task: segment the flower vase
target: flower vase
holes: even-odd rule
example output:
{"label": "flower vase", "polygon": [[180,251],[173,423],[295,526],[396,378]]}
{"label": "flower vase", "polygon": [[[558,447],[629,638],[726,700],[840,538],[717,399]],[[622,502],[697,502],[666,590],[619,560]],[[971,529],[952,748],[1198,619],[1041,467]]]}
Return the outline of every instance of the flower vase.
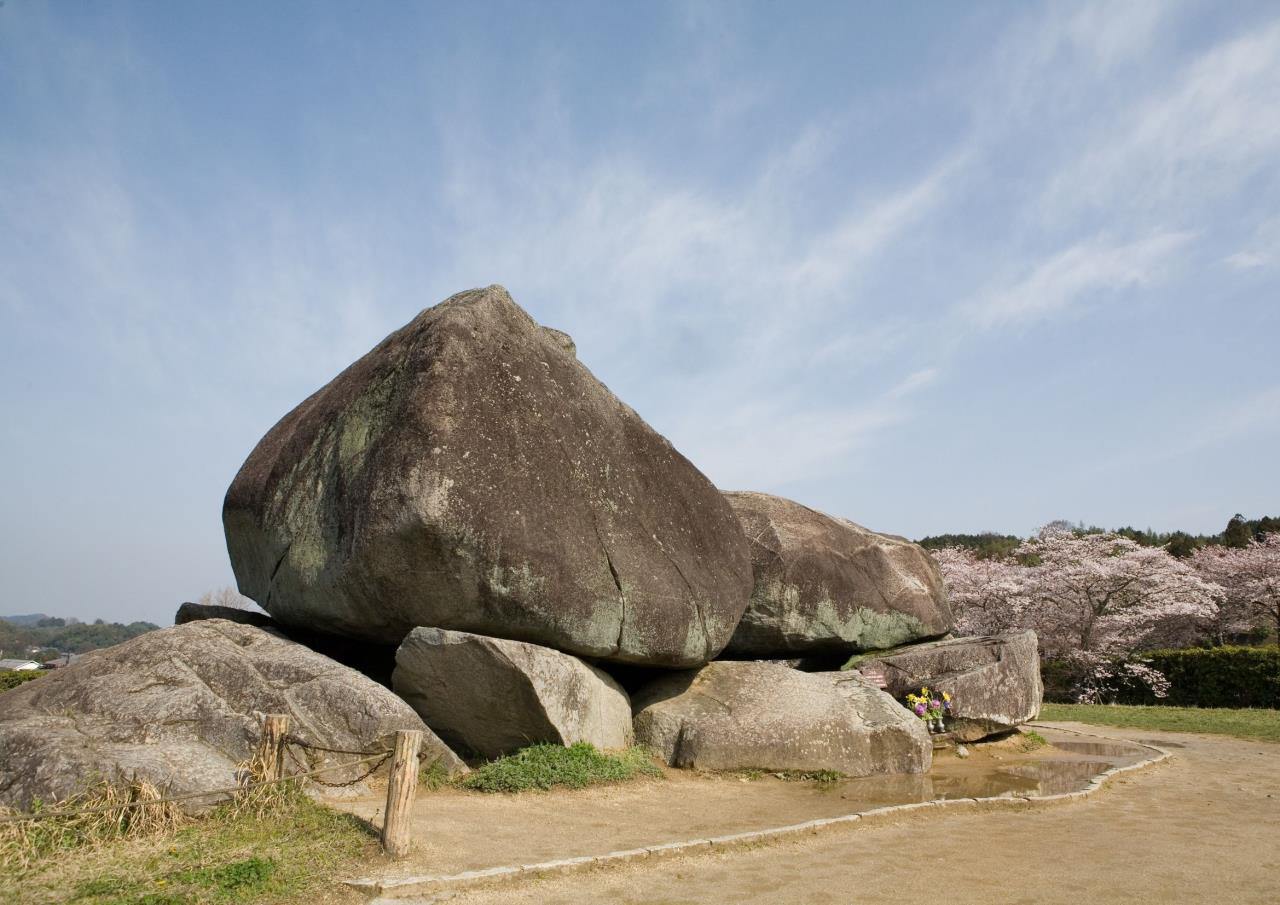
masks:
{"label": "flower vase", "polygon": [[934,720],[933,727],[934,732],[939,734],[945,732],[945,727],[943,719],[940,717]]}

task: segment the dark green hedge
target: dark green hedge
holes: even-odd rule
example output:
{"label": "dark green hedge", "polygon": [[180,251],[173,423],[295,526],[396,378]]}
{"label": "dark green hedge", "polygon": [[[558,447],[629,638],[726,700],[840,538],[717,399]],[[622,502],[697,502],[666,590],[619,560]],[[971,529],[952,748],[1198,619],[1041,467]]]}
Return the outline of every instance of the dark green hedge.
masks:
{"label": "dark green hedge", "polygon": [[1077,665],[1061,660],[1041,659],[1041,666],[1044,700],[1053,703],[1076,703],[1075,689],[1082,677],[1082,671]]}
{"label": "dark green hedge", "polygon": [[1280,708],[1280,646],[1264,647],[1229,647],[1162,650],[1145,653],[1141,656],[1170,680],[1171,687],[1167,697],[1158,699],[1137,689],[1126,690],[1117,699],[1118,703],[1231,708]]}

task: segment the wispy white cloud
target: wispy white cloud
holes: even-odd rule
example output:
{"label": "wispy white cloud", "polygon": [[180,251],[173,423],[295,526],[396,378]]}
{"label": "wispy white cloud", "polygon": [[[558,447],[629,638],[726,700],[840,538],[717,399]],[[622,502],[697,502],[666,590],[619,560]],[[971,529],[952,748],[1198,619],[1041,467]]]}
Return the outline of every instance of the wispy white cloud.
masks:
{"label": "wispy white cloud", "polygon": [[935,382],[940,373],[939,369],[932,367],[913,372],[906,377],[891,389],[887,396],[892,399],[899,399],[914,393]]}
{"label": "wispy white cloud", "polygon": [[1083,153],[1054,177],[1041,201],[1046,210],[1063,213],[1076,212],[1086,207],[1105,208],[1112,212],[1153,210],[1164,204],[1184,207],[1237,188],[1263,168],[1274,168],[1280,146],[1280,21],[1211,48],[1184,68],[1169,87],[1098,118]]}
{"label": "wispy white cloud", "polygon": [[1026,274],[1011,284],[990,290],[977,299],[962,306],[962,313],[973,322],[985,328],[1026,322],[1063,312],[1095,294],[1149,285],[1164,277],[1171,258],[1191,241],[1195,235],[1188,232],[1164,232],[1151,237],[1119,245],[1095,241],[1074,245],[1038,263]]}
{"label": "wispy white cloud", "polygon": [[725,489],[753,489],[779,491],[797,481],[826,479],[850,469],[850,459],[880,441],[884,432],[910,420],[914,414],[900,403],[900,394],[896,388],[869,402],[798,406],[795,401],[777,397],[753,401],[725,410],[702,413],[697,430],[677,425],[680,434],[686,438],[681,448],[719,486]]}
{"label": "wispy white cloud", "polygon": [[1142,62],[1177,20],[1185,4],[1147,0],[1120,3],[1092,0],[1088,2],[1025,8],[994,41],[987,62],[962,83],[982,131],[1004,136],[1050,114],[1071,113],[1085,106],[1097,110],[1100,96],[1114,91],[1101,92],[1099,87],[1125,68]]}
{"label": "wispy white cloud", "polygon": [[968,155],[958,155],[944,161],[914,183],[883,198],[866,207],[849,211],[836,226],[813,238],[787,276],[788,281],[797,292],[826,294],[849,284],[874,256],[945,202],[948,183],[957,177]]}
{"label": "wispy white cloud", "polygon": [[1280,218],[1272,218],[1264,221],[1256,227],[1253,234],[1244,247],[1223,259],[1223,263],[1235,270],[1254,270],[1271,267],[1280,262]]}

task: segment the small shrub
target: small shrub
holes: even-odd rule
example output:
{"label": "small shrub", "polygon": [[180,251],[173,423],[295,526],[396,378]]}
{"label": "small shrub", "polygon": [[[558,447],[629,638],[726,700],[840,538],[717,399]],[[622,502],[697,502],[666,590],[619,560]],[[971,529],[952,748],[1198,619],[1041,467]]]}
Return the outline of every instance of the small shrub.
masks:
{"label": "small shrub", "polygon": [[517,792],[535,789],[546,790],[556,787],[580,788],[595,784],[621,782],[641,776],[661,776],[661,770],[654,765],[645,749],[633,748],[616,755],[602,753],[589,743],[581,742],[568,747],[551,744],[537,744],[481,766],[458,783],[464,788],[484,792]]}
{"label": "small shrub", "polygon": [[1046,738],[1039,733],[1033,730],[1025,730],[1020,733],[1020,749],[1024,752],[1028,752],[1036,750],[1049,744]]}
{"label": "small shrub", "polygon": [[420,767],[419,774],[419,787],[428,791],[434,791],[450,784],[450,776],[446,767],[437,760],[427,765]]}
{"label": "small shrub", "polygon": [[27,669],[29,670],[0,670],[0,692],[15,688],[27,682],[38,678],[45,674],[46,670]]}

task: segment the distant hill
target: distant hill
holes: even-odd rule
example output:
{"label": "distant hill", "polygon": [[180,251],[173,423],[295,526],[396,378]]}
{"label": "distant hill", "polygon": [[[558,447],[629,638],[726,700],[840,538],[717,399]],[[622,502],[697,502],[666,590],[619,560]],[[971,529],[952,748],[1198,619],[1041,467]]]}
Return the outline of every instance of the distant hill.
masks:
{"label": "distant hill", "polygon": [[[44,661],[52,658],[59,652],[81,653],[117,644],[158,628],[150,622],[136,622],[128,624],[107,623],[100,619],[90,623],[39,614],[27,616],[0,618],[0,656],[28,658]],[[39,653],[32,654],[32,648],[38,649]]]}
{"label": "distant hill", "polygon": [[33,614],[5,616],[0,616],[0,621],[4,621],[19,626],[35,626],[39,621],[50,618],[47,614],[39,613]]}

